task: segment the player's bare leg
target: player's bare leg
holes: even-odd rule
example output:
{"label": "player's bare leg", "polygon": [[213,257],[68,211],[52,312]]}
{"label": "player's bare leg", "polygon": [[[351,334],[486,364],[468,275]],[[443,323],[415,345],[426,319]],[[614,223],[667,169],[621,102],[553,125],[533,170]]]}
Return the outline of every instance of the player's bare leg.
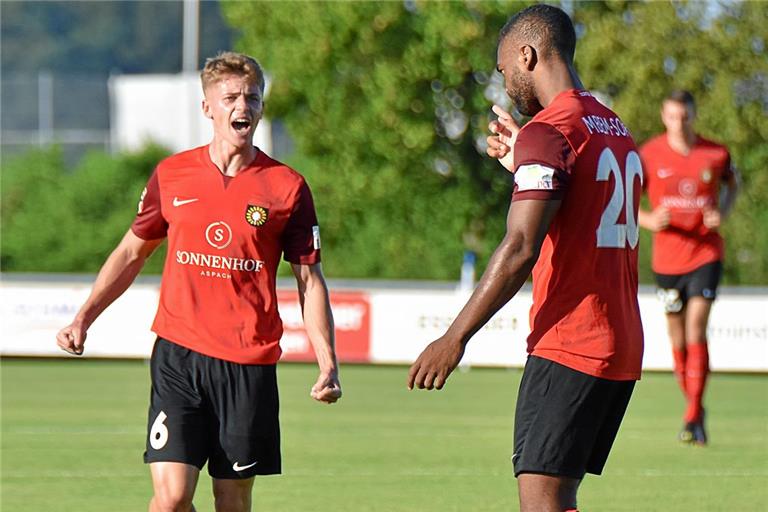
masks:
{"label": "player's bare leg", "polygon": [[577,491],[581,480],[571,478],[529,473],[523,473],[518,476],[518,483],[520,507],[520,512],[560,512],[577,509]]}
{"label": "player's bare leg", "polygon": [[706,332],[709,318],[713,301],[712,300],[697,296],[689,299],[686,308],[685,322],[686,344],[701,343],[706,343]]}
{"label": "player's bare leg", "polygon": [[707,443],[707,438],[704,426],[704,412],[702,400],[709,371],[709,358],[706,333],[708,321],[713,301],[702,297],[693,297],[688,302],[686,316],[686,349],[688,354],[686,368],[686,386],[689,397],[688,406],[685,414],[687,422],[693,424],[693,440],[696,444],[703,445]]}
{"label": "player's bare leg", "polygon": [[213,479],[213,492],[215,499],[215,508],[216,512],[248,512],[251,510],[252,490],[254,478],[247,479]]}
{"label": "player's bare leg", "polygon": [[679,313],[666,313],[668,334],[673,349],[679,350],[685,348],[686,340],[686,306]]}
{"label": "player's bare leg", "polygon": [[150,464],[154,493],[149,506],[149,512],[195,512],[192,502],[200,471],[194,466],[186,464],[173,462],[155,462]]}

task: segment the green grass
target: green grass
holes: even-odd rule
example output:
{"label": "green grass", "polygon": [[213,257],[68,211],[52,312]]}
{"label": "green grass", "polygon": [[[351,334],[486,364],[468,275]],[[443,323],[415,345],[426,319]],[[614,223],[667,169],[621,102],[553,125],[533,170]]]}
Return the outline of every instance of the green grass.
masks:
{"label": "green grass", "polygon": [[[282,364],[279,369],[282,409],[284,475],[256,479],[253,510],[285,512],[296,511],[508,511],[517,509],[516,485],[510,462],[514,401],[521,373],[517,370],[477,369],[455,374],[442,392],[406,392],[404,384],[407,370],[400,367],[347,366],[341,371],[345,395],[340,403],[330,407],[312,402],[307,393],[317,374],[313,366]],[[148,472],[142,461],[149,388],[147,365],[140,362],[3,360],[0,369],[2,380],[2,418],[1,511],[145,511],[151,488]],[[683,404],[670,374],[647,374],[638,386],[603,477],[587,476],[580,492],[581,511],[676,511],[765,510],[768,499],[768,376],[713,375],[706,398],[711,442],[708,448],[681,446],[675,440]],[[213,511],[209,479],[204,469],[195,501],[199,512]]]}

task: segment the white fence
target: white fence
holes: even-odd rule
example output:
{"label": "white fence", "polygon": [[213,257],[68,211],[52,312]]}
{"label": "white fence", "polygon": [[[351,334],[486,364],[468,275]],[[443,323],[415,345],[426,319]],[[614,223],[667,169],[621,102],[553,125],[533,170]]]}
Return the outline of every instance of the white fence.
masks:
{"label": "white fence", "polygon": [[[442,334],[466,299],[466,294],[430,285],[402,287],[396,281],[383,285],[364,283],[334,287],[331,282],[333,307],[337,318],[337,347],[341,361],[401,364],[412,362],[425,345]],[[54,338],[58,329],[68,324],[89,293],[91,283],[87,280],[39,278],[5,277],[0,283],[2,335],[0,356],[68,356],[56,348]],[[768,372],[768,289],[726,289],[721,291],[712,312],[709,333],[711,368],[717,371],[745,371]],[[86,356],[145,358],[149,356],[154,337],[150,330],[158,298],[158,282],[136,283],[91,327],[86,345]],[[467,349],[464,364],[480,366],[522,366],[526,357],[525,340],[528,333],[528,311],[531,299],[530,293],[523,291],[503,308],[475,337]],[[640,291],[640,305],[645,334],[644,369],[671,370],[672,363],[662,307],[649,287]],[[284,358],[290,360],[311,360],[311,353],[300,325],[296,325],[296,305],[292,293],[283,292],[279,298],[287,330],[283,340]]]}

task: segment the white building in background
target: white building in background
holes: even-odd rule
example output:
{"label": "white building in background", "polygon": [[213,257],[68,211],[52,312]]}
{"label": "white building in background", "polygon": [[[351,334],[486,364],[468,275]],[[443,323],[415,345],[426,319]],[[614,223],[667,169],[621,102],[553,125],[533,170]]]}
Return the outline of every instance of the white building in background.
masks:
{"label": "white building in background", "polygon": [[[142,75],[116,75],[109,78],[111,130],[111,148],[113,152],[138,150],[151,141],[177,152],[207,144],[212,138],[213,133],[211,123],[202,113],[203,94],[198,73]],[[261,119],[254,136],[254,144],[270,155],[272,151],[271,125],[267,119]],[[267,77],[265,97],[271,82]]]}

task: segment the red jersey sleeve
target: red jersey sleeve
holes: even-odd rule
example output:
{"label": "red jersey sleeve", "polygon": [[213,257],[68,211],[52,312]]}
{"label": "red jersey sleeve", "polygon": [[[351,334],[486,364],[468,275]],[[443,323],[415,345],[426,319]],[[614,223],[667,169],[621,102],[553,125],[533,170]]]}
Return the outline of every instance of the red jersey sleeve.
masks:
{"label": "red jersey sleeve", "polygon": [[282,235],[284,259],[289,262],[297,264],[310,265],[320,261],[320,238],[318,222],[310,189],[306,183],[302,181],[297,196],[293,210],[288,220]]}
{"label": "red jersey sleeve", "polygon": [[167,236],[168,224],[161,211],[161,199],[157,171],[155,169],[141,195],[138,205],[138,212],[131,226],[132,231],[140,238],[147,240],[153,240],[163,238]]}
{"label": "red jersey sleeve", "polygon": [[531,199],[539,199],[544,200],[561,199],[567,189],[575,162],[575,155],[570,145],[563,134],[550,124],[539,122],[528,122],[520,132],[515,143],[514,152],[515,182],[512,200]]}

